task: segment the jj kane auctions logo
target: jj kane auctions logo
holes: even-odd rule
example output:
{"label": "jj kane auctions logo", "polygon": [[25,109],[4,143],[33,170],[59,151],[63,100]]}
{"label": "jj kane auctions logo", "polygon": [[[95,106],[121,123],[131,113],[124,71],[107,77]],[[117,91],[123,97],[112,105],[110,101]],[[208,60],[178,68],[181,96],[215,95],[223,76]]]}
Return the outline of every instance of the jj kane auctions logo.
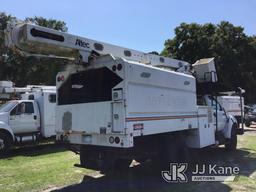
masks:
{"label": "jj kane auctions logo", "polygon": [[195,168],[190,172],[192,173],[188,173],[187,168],[188,170],[188,164],[186,163],[171,163],[170,166],[170,170],[166,171],[162,171],[162,176],[165,181],[175,183],[179,182],[181,183],[188,182],[188,174],[191,181],[222,181],[234,181],[235,177],[239,174],[239,169],[238,167],[226,166],[217,166],[216,164],[212,165],[211,164],[207,165],[205,164],[199,165],[195,165]]}

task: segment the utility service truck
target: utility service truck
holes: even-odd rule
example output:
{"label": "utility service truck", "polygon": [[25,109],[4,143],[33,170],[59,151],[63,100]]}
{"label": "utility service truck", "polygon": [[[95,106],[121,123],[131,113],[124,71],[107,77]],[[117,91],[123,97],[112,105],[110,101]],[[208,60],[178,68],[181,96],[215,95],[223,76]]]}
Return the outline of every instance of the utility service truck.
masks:
{"label": "utility service truck", "polygon": [[223,95],[225,96],[218,96],[217,99],[218,101],[222,106],[225,110],[227,114],[233,115],[237,120],[238,123],[243,123],[244,113],[244,98],[239,96]]}
{"label": "utility service truck", "polygon": [[125,167],[129,165],[132,159],[142,161],[148,158],[158,158],[160,165],[164,162],[168,163],[176,158],[184,156],[188,147],[195,148],[201,148],[212,146],[225,145],[227,150],[235,150],[237,143],[237,121],[232,115],[228,115],[215,97],[210,94],[197,95],[196,84],[217,83],[217,77],[213,58],[200,60],[191,65],[187,62],[133,50],[61,32],[27,23],[10,23],[5,31],[6,45],[28,55],[39,55],[73,60],[73,64],[67,67],[66,71],[59,72],[56,78],[57,93],[56,124],[57,138],[69,144],[72,150],[80,154],[80,167],[92,168],[102,170],[117,167]]}
{"label": "utility service truck", "polygon": [[[1,89],[0,95],[4,95],[6,99],[7,98],[11,99],[15,94],[16,99],[8,101],[0,107],[0,150],[5,151],[9,149],[12,144],[20,143],[26,141],[34,141],[41,137],[47,138],[56,136],[55,129],[56,87],[52,86],[44,86],[32,85],[25,87],[14,87],[14,84],[11,82],[1,81],[0,84],[0,91]],[[20,98],[16,98],[17,96]]]}

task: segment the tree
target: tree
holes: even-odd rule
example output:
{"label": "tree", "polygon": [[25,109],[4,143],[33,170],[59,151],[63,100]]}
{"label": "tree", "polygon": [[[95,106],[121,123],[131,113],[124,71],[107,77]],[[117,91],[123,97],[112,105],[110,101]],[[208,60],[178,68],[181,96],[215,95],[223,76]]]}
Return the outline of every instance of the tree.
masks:
{"label": "tree", "polygon": [[65,22],[63,21],[61,21],[53,19],[47,19],[42,17],[38,17],[36,16],[32,18],[31,17],[27,17],[25,20],[25,21],[34,23],[34,24],[45,27],[53,29],[64,32],[67,32],[68,30],[68,29]]}
{"label": "tree", "polygon": [[216,25],[210,23],[202,25],[194,23],[190,24],[183,23],[175,29],[175,37],[171,39],[166,40],[164,49],[161,54],[193,63],[200,58],[215,57],[215,62],[217,69],[219,81],[218,85],[219,89],[228,90],[235,90],[235,88],[239,86],[245,88],[247,92],[246,97],[247,101],[251,102],[256,99],[256,93],[253,88],[256,84],[256,37],[249,37],[244,33],[244,29],[239,26],[235,26],[228,22],[224,21]]}
{"label": "tree", "polygon": [[152,51],[147,53],[150,53],[148,54],[158,55],[160,54],[156,51]]}
{"label": "tree", "polygon": [[[40,58],[34,57],[22,57],[19,52],[5,48],[4,45],[3,36],[0,40],[0,57],[1,55],[0,64],[0,80],[10,80],[14,82],[19,86],[23,86],[29,84],[36,84],[55,85],[55,79],[57,72],[62,70],[66,66],[67,61],[63,59]],[[33,18],[26,18],[26,21],[32,22],[38,25],[54,29],[60,31],[66,32],[68,30],[65,22],[52,19],[46,19],[42,17],[35,17]],[[7,22],[16,18],[10,15],[4,13],[0,13],[0,24],[1,30],[5,29],[7,25]]]}
{"label": "tree", "polygon": [[15,20],[16,20],[16,18],[10,15],[5,14],[4,12],[0,12],[0,30],[4,30],[6,28],[8,21]]}
{"label": "tree", "polygon": [[8,76],[10,75],[11,67],[8,62],[9,59],[10,61],[10,58],[15,59],[13,56],[14,55],[12,50],[6,49],[4,43],[4,35],[3,31],[6,27],[8,22],[12,20],[15,20],[16,18],[10,15],[8,15],[2,12],[0,12],[0,28],[1,32],[0,39],[0,81],[1,79],[3,80],[4,78],[9,79]]}

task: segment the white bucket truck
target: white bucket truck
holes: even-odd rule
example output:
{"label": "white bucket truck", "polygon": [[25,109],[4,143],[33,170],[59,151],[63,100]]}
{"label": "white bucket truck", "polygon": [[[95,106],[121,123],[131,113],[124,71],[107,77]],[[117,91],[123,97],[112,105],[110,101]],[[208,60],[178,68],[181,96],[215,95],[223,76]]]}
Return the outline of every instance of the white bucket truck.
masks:
{"label": "white bucket truck", "polygon": [[35,140],[41,137],[48,138],[56,135],[55,130],[55,119],[56,97],[56,87],[52,86],[35,86],[33,85],[21,88],[12,86],[14,84],[7,84],[2,81],[0,84],[5,86],[0,87],[2,91],[1,91],[0,95],[9,95],[8,98],[11,99],[13,94],[19,95],[20,99],[11,100],[0,106],[0,149],[5,151],[9,149],[12,145],[22,141]]}
{"label": "white bucket truck", "polygon": [[197,148],[220,145],[225,145],[228,150],[235,150],[237,143],[237,123],[234,117],[226,114],[221,105],[210,95],[204,95],[197,99],[196,80],[200,83],[215,83],[217,78],[213,59],[198,60],[193,67],[196,77],[191,74],[191,65],[187,62],[141,52],[112,45],[30,24],[24,23],[15,23],[9,25],[6,31],[6,44],[10,47],[21,50],[26,53],[47,56],[65,57],[74,59],[74,64],[69,66],[66,71],[57,74],[57,107],[56,126],[58,138],[68,143],[75,151],[80,153],[80,167],[103,169],[118,166],[128,166],[133,158],[139,161],[148,158],[155,158],[168,163],[176,157],[183,157],[188,147]]}

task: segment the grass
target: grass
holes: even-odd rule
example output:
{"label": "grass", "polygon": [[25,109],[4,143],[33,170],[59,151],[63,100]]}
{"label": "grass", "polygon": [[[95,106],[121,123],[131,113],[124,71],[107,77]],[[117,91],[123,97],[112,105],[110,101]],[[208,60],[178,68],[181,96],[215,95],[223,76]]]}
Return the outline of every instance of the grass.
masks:
{"label": "grass", "polygon": [[[233,166],[238,166],[240,170],[240,174],[239,175],[234,182],[204,182],[188,183],[184,185],[177,185],[171,190],[173,191],[184,192],[182,191],[188,192],[199,191],[197,192],[222,191],[233,191],[237,192],[246,191],[256,191],[256,134],[256,130],[253,135],[247,134],[239,137],[239,146],[237,151],[233,153],[227,153],[223,151],[215,151],[208,153],[206,153],[207,157],[211,155],[212,156],[208,158],[212,160],[211,162],[218,164],[224,164],[228,166],[232,165]],[[160,191],[167,191],[171,188],[169,186],[162,188],[164,189]]]}
{"label": "grass", "polygon": [[238,178],[237,182],[228,183],[228,184],[232,189],[234,191],[256,191],[256,135],[254,132],[254,135],[240,136],[239,143],[241,151],[242,150],[246,152],[248,152],[236,160],[239,165],[240,169],[240,175]]}
{"label": "grass", "polygon": [[7,191],[42,191],[42,190],[58,186],[68,185],[67,184],[80,182],[83,178],[83,175],[87,174],[90,171],[73,167],[73,163],[78,163],[78,156],[72,153],[73,152],[66,151],[61,148],[56,148],[51,145],[41,148],[30,149],[25,151],[20,152],[16,155],[11,156],[0,160],[0,192]]}
{"label": "grass", "polygon": [[21,150],[17,149],[8,157],[0,159],[0,191],[22,191],[41,191],[53,189],[57,187],[66,186],[63,191],[106,191],[107,188],[110,191],[168,191],[200,191],[204,192],[215,191],[256,191],[256,130],[253,134],[249,133],[239,137],[239,149],[234,153],[227,153],[222,149],[215,149],[209,152],[203,152],[199,157],[205,161],[218,164],[223,164],[237,166],[241,169],[239,176],[235,182],[214,182],[210,183],[202,182],[194,182],[183,184],[168,184],[163,181],[159,173],[152,173],[151,167],[143,167],[134,168],[130,171],[119,176],[103,176],[99,178],[93,178],[89,175],[96,174],[94,171],[74,167],[73,164],[79,163],[79,156],[63,149],[50,144],[39,147],[32,147]]}

